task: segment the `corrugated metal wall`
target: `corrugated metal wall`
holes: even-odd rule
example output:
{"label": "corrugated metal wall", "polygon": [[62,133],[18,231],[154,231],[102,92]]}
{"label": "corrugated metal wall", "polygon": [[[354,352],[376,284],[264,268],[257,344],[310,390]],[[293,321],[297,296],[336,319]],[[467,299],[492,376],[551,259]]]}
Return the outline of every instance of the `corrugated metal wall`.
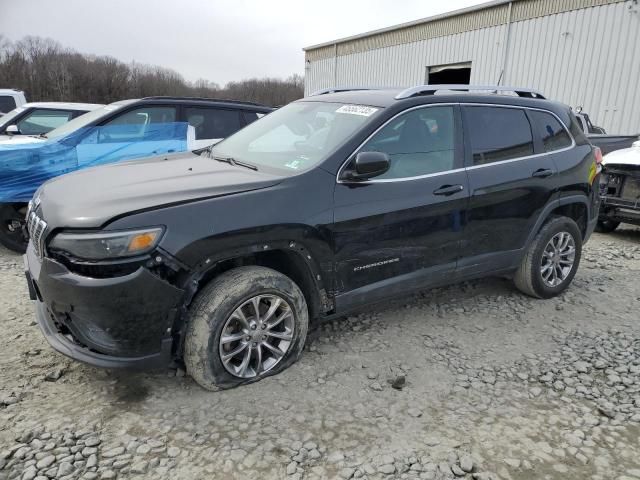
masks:
{"label": "corrugated metal wall", "polygon": [[[589,0],[594,7],[572,10],[581,0],[557,0],[552,6],[563,13],[540,16],[537,9],[550,3],[529,0],[514,3],[506,69],[502,83],[537,88],[548,96],[573,106],[582,105],[594,121],[613,133],[639,133],[640,129],[640,14],[629,2],[608,3],[604,0]],[[309,54],[306,72],[306,93],[333,86],[406,86],[424,83],[426,66],[472,61],[471,84],[496,84],[501,74],[508,24],[502,24],[461,33],[344,54],[339,44],[337,61],[333,54],[312,60],[313,56]],[[514,21],[519,18],[529,18],[522,21]]]}

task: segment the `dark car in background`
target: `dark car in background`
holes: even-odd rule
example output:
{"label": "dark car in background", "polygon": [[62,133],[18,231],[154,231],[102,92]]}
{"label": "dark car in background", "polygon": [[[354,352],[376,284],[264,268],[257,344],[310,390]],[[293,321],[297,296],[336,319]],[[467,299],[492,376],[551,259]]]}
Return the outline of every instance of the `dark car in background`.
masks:
{"label": "dark car in background", "polygon": [[0,243],[14,251],[25,252],[26,239],[23,227],[28,202],[37,188],[47,180],[80,169],[131,159],[206,148],[272,111],[270,107],[247,102],[184,97],[149,97],[143,99],[119,101],[91,111],[47,133],[14,141],[0,142]]}
{"label": "dark car in background", "polygon": [[[74,359],[103,367],[152,368],[183,360],[189,374],[206,389],[226,388],[248,383],[279,372],[297,360],[303,351],[310,320],[329,318],[408,292],[490,275],[510,276],[522,292],[541,299],[559,295],[570,285],[580,262],[582,247],[597,224],[600,151],[588,142],[570,108],[529,90],[503,87],[420,86],[404,90],[325,91],[285,106],[198,155],[184,153],[84,170],[50,181],[39,189],[29,207],[28,221],[31,238],[25,260],[27,279],[40,327],[52,347]],[[502,94],[460,93],[460,89],[497,92]]]}

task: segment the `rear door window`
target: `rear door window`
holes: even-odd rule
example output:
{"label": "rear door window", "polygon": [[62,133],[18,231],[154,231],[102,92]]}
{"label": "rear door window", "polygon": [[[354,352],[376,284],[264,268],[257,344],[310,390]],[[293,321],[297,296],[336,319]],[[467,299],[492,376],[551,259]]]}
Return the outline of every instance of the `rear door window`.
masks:
{"label": "rear door window", "polygon": [[572,142],[571,138],[566,130],[557,118],[550,114],[542,111],[530,110],[529,114],[537,130],[539,136],[541,136],[545,152],[550,152],[566,148],[571,146]]}
{"label": "rear door window", "polygon": [[465,132],[468,136],[474,165],[481,165],[525,157],[534,154],[534,146],[531,126],[524,110],[517,108],[474,106],[463,106],[466,128]]}
{"label": "rear door window", "polygon": [[0,113],[7,113],[16,108],[16,104],[15,99],[11,96],[0,96]]}
{"label": "rear door window", "polygon": [[196,140],[205,139],[220,139],[225,138],[236,132],[242,127],[240,118],[241,112],[236,110],[232,110],[201,107],[186,107],[185,112],[187,121],[195,130],[195,136]]}
{"label": "rear door window", "polygon": [[74,111],[62,110],[40,109],[35,109],[23,118],[16,124],[21,134],[30,135],[37,135],[44,134],[66,123],[73,118]]}

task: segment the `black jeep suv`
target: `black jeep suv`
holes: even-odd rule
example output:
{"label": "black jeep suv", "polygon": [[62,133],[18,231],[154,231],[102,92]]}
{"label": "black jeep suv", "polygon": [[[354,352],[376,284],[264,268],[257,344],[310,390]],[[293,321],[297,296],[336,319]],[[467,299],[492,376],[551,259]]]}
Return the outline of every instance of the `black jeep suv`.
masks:
{"label": "black jeep suv", "polygon": [[582,247],[598,221],[598,152],[585,138],[569,108],[530,90],[493,87],[488,94],[462,93],[459,86],[423,86],[404,90],[363,90],[322,92],[281,108],[198,155],[190,153],[168,155],[162,160],[141,160],[76,172],[47,182],[31,201],[28,220],[32,238],[25,258],[31,297],[36,300],[38,321],[50,345],[69,357],[102,367],[153,367],[183,360],[190,375],[206,389],[231,387],[275,374],[292,364],[302,352],[310,320],[335,316],[394,295],[488,275],[511,275],[520,291],[535,297],[550,298],[566,290],[578,268]]}

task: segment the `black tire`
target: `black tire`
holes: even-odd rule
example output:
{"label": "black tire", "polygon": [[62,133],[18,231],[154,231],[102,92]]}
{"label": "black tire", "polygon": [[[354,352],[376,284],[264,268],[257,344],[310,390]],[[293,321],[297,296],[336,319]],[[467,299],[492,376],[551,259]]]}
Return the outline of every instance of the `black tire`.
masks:
{"label": "black tire", "polygon": [[[224,273],[210,282],[196,297],[188,312],[185,342],[184,360],[187,371],[194,380],[205,389],[213,391],[230,388],[257,381],[268,376],[279,373],[297,361],[301,356],[306,339],[309,321],[307,305],[303,294],[298,286],[288,277],[272,269],[255,266],[247,266],[234,269]],[[251,378],[242,378],[232,375],[224,366],[220,353],[220,340],[225,324],[235,310],[256,295],[276,295],[289,304],[292,314],[293,337],[284,355],[271,369]]]}
{"label": "black tire", "polygon": [[[571,218],[554,216],[543,226],[529,246],[519,268],[514,277],[514,281],[517,288],[524,293],[535,298],[551,298],[560,294],[569,286],[575,275],[580,263],[582,247],[582,235],[578,226]],[[541,271],[544,250],[555,235],[562,232],[570,233],[575,245],[575,256],[570,272],[562,282],[553,287],[546,284],[543,278]]]}
{"label": "black tire", "polygon": [[604,219],[602,220],[598,220],[595,230],[600,233],[610,233],[614,231],[619,226],[621,222],[609,219]]}
{"label": "black tire", "polygon": [[16,222],[24,224],[26,213],[26,204],[0,204],[0,244],[13,251],[19,253],[25,253],[28,244],[28,240],[21,227],[15,228]]}

